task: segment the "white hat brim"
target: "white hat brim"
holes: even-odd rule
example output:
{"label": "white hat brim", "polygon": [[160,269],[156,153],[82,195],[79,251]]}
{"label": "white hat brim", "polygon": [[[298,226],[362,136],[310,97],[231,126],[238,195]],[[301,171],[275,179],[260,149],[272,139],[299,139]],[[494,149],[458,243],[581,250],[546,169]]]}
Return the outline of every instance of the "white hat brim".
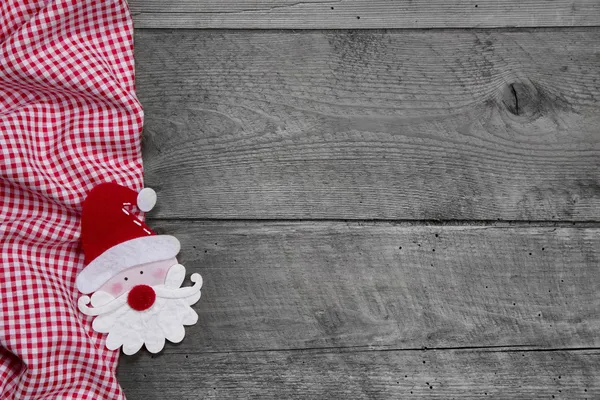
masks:
{"label": "white hat brim", "polygon": [[166,235],[153,235],[132,239],[114,246],[107,250],[87,265],[79,274],[76,279],[76,285],[78,290],[85,294],[93,293],[114,276],[122,271],[135,266],[153,262],[166,260],[178,255],[180,248],[180,242],[174,236]]}

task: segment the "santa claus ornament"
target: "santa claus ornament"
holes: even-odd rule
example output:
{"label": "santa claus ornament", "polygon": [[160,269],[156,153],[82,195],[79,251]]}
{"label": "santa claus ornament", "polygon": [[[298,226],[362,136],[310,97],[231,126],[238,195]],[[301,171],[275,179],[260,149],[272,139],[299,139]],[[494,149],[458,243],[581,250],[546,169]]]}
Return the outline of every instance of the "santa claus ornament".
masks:
{"label": "santa claus ornament", "polygon": [[190,307],[200,300],[202,279],[198,272],[191,275],[192,286],[182,287],[186,272],[185,267],[177,262],[176,256],[180,249],[180,244],[176,237],[168,235],[158,235],[130,211],[135,206],[144,213],[151,210],[156,202],[156,193],[151,188],[145,188],[138,193],[126,187],[113,183],[103,183],[92,189],[83,203],[82,220],[82,243],[86,265],[76,278],[77,289],[84,294],[78,301],[78,308],[84,314],[95,317],[92,324],[94,331],[107,334],[106,345],[109,350],[116,350],[122,347],[125,354],[131,355],[137,352],[144,346],[152,353],[161,352],[166,340],[175,343],[181,342],[185,335],[184,326],[196,324],[199,315]]}

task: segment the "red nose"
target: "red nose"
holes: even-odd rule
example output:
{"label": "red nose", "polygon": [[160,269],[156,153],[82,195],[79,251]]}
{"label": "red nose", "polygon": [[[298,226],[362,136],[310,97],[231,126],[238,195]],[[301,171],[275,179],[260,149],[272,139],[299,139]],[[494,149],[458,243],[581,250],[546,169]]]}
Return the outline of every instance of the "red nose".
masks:
{"label": "red nose", "polygon": [[138,285],[133,287],[129,293],[127,300],[130,307],[135,310],[139,311],[143,311],[149,308],[154,304],[156,297],[154,290],[148,285]]}

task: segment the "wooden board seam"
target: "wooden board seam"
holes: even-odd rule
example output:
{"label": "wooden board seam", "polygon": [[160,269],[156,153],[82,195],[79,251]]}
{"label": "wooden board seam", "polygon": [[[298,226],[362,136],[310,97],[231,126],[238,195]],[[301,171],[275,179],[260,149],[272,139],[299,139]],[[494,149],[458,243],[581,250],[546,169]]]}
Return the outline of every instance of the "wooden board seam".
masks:
{"label": "wooden board seam", "polygon": [[329,347],[299,348],[286,348],[264,349],[242,350],[214,351],[197,351],[189,350],[181,351],[173,345],[168,344],[170,354],[208,354],[212,355],[227,354],[241,354],[264,353],[289,352],[307,352],[330,353],[350,353],[373,352],[422,352],[433,351],[437,352],[452,351],[498,352],[561,352],[600,351],[600,347],[538,347],[530,345],[508,345],[486,346],[462,346],[440,347],[400,348],[391,348],[367,346],[351,346]]}
{"label": "wooden board seam", "polygon": [[175,217],[156,217],[149,215],[145,217],[148,222],[180,222],[229,223],[235,224],[240,223],[252,223],[261,224],[280,223],[284,224],[321,223],[359,224],[374,225],[380,224],[401,227],[429,226],[452,227],[471,227],[514,228],[600,228],[600,221],[587,221],[575,220],[571,221],[523,220],[454,220],[450,219],[438,220],[400,219],[396,220],[392,219],[310,219],[303,218],[295,219],[255,219],[217,218],[201,218],[191,217],[187,218]]}

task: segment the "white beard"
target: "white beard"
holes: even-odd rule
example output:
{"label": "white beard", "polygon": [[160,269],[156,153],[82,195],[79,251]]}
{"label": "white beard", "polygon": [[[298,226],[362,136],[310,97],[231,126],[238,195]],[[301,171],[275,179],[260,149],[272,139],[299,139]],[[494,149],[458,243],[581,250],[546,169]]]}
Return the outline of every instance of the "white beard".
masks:
{"label": "white beard", "polygon": [[[79,309],[87,315],[97,315],[92,324],[94,331],[101,333],[108,333],[106,345],[109,350],[116,350],[122,346],[125,355],[132,355],[139,351],[144,344],[150,353],[159,353],[163,348],[166,340],[175,343],[181,342],[185,335],[184,326],[194,325],[198,320],[198,315],[190,306],[199,301],[201,294],[202,279],[199,274],[193,274],[191,278],[195,284],[191,287],[180,287],[185,277],[185,268],[178,263],[169,269],[164,285],[157,285],[152,287],[157,295],[154,303],[149,309],[142,311],[137,311],[131,308],[126,301],[128,293],[123,294],[117,298],[105,292],[95,292],[91,299],[84,295],[79,300]],[[86,307],[90,300],[93,308]]]}

